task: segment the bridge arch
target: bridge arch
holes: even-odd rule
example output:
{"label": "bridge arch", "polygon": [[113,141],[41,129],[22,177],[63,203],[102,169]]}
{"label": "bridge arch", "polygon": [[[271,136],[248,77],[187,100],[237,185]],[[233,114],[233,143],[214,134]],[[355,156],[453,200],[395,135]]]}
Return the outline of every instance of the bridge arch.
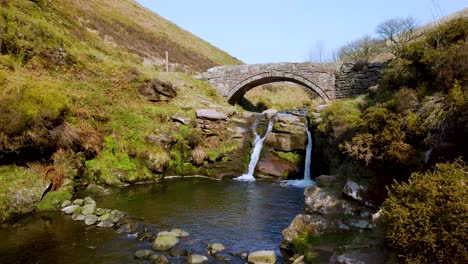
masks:
{"label": "bridge arch", "polygon": [[303,86],[313,91],[319,96],[326,102],[332,100],[320,87],[308,79],[296,74],[289,72],[267,71],[269,72],[263,72],[252,76],[240,82],[229,90],[227,96],[229,104],[234,104],[238,102],[243,97],[246,92],[255,87],[266,84],[276,82],[282,82],[286,81],[295,83]]}

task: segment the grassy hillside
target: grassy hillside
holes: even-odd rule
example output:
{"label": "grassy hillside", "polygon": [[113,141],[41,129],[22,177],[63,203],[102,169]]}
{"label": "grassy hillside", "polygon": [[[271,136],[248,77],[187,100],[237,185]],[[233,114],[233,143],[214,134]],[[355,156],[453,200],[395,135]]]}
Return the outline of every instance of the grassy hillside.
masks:
{"label": "grassy hillside", "polygon": [[[189,140],[189,135],[200,133],[195,125],[195,109],[207,108],[213,105],[229,107],[207,83],[192,78],[187,72],[201,71],[216,65],[241,63],[229,55],[145,9],[132,0],[115,1],[18,0],[0,2],[0,184],[6,192],[0,198],[0,208],[6,208],[3,213],[13,211],[8,208],[8,191],[36,186],[38,182],[28,181],[10,175],[37,175],[37,179],[51,181],[58,187],[65,178],[78,180],[85,184],[92,181],[108,184],[120,184],[159,179],[163,171],[170,171],[175,174],[198,173],[200,168],[191,163],[193,148],[203,149],[205,156],[213,160],[236,148],[233,143],[220,137],[211,137],[213,148],[203,145],[204,140]],[[170,101],[150,102],[138,90],[152,79],[176,88],[177,96]],[[156,135],[170,138],[175,142],[172,151],[164,150],[160,145],[148,143],[148,135]],[[167,49],[170,54],[172,71],[168,73],[160,71],[160,58]],[[174,116],[192,120],[187,127],[171,121]],[[0,214],[0,221],[9,216]]]}

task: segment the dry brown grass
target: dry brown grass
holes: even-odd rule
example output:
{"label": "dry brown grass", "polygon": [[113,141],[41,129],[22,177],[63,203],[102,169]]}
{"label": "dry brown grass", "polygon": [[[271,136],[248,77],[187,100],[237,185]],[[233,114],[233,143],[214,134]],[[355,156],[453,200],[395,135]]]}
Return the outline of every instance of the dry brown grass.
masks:
{"label": "dry brown grass", "polygon": [[318,96],[307,88],[297,84],[288,82],[278,83],[264,85],[254,88],[247,92],[244,96],[251,103],[255,106],[263,106],[268,109],[287,110],[310,106],[313,99]]}
{"label": "dry brown grass", "polygon": [[52,183],[52,191],[58,190],[62,185],[64,181],[65,175],[64,171],[62,170],[58,167],[52,165],[48,165],[48,166],[38,163],[32,163],[34,164],[29,164],[29,167],[35,172],[40,175],[42,175],[43,179],[46,183]]}
{"label": "dry brown grass", "polygon": [[207,156],[207,154],[202,146],[197,146],[192,152],[191,154],[193,159],[197,165],[199,165],[203,164],[204,161]]}

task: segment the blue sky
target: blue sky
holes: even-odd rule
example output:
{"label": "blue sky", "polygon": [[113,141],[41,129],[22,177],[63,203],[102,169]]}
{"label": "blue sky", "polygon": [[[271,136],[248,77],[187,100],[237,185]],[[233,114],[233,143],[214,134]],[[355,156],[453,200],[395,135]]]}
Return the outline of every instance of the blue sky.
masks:
{"label": "blue sky", "polygon": [[366,34],[374,34],[375,28],[379,23],[389,18],[413,16],[421,25],[433,21],[434,17],[438,18],[464,8],[468,6],[468,0],[314,0],[234,0],[230,1],[212,0],[168,0],[164,1],[136,0],[141,4],[169,20],[247,63],[290,62],[299,62],[319,59],[318,46],[322,46],[325,54],[329,54],[343,45]]}

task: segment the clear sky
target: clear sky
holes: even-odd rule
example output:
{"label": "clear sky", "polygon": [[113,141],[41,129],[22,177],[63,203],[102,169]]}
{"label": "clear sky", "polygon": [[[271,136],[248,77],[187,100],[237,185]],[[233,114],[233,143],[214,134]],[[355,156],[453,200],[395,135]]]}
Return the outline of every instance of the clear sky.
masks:
{"label": "clear sky", "polygon": [[419,24],[424,24],[468,6],[468,0],[230,0],[226,1],[218,0],[136,0],[141,4],[169,20],[247,63],[290,62],[299,62],[314,60],[318,61],[318,46],[322,46],[325,53],[329,54],[343,45],[366,34],[374,34],[375,28],[379,23],[389,18],[413,16]]}

